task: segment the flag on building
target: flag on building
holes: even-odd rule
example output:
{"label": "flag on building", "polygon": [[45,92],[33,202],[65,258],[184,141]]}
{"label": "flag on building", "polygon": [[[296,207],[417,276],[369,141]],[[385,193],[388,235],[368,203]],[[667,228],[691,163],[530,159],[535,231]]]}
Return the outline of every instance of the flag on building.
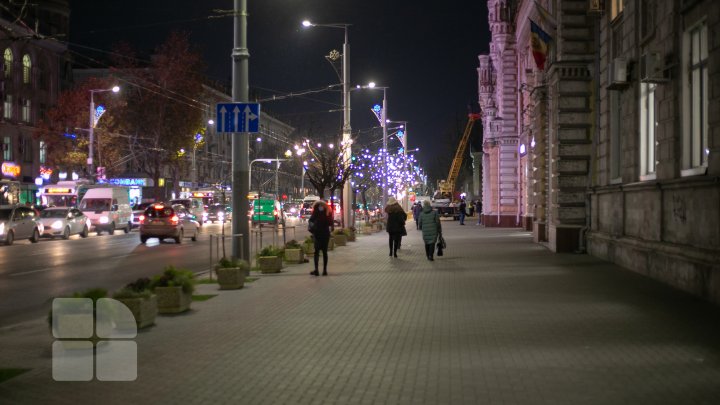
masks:
{"label": "flag on building", "polygon": [[531,50],[537,67],[543,71],[545,64],[547,58],[549,43],[553,39],[534,22],[530,19],[531,29]]}

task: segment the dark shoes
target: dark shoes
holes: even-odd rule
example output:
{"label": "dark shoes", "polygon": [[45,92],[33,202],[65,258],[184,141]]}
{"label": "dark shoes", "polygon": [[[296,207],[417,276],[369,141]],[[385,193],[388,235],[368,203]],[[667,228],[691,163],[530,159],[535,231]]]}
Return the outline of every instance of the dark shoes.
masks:
{"label": "dark shoes", "polygon": [[433,257],[429,256],[427,257],[429,261],[434,261]]}
{"label": "dark shoes", "polygon": [[319,276],[319,274],[318,270],[313,270],[315,271],[310,272],[310,275],[317,276]]}
{"label": "dark shoes", "polygon": [[327,276],[328,274],[326,270],[324,270],[322,274],[322,276]]}

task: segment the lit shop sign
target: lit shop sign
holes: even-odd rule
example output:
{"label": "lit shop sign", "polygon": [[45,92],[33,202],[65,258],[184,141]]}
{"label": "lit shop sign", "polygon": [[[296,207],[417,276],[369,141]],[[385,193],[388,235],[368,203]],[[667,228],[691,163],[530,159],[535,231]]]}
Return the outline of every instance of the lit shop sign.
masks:
{"label": "lit shop sign", "polygon": [[45,191],[46,194],[74,194],[74,189],[70,188],[46,188]]}
{"label": "lit shop sign", "polygon": [[144,187],[148,186],[148,179],[144,178],[111,178],[102,182],[109,184],[123,186],[133,186]]}
{"label": "lit shop sign", "polygon": [[49,180],[53,172],[53,170],[44,166],[41,166],[40,169],[40,177],[44,180]]}
{"label": "lit shop sign", "polygon": [[4,176],[15,178],[19,177],[19,176],[21,172],[21,167],[18,165],[12,162],[3,162],[1,167],[1,171]]}
{"label": "lit shop sign", "polygon": [[193,197],[212,197],[212,193],[210,192],[193,192]]}

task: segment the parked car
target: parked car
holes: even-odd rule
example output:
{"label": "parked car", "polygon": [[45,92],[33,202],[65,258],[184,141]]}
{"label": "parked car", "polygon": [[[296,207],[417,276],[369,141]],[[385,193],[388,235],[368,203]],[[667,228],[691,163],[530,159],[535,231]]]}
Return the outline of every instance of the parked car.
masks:
{"label": "parked car", "polygon": [[78,234],[85,239],[88,235],[91,224],[89,218],[76,208],[61,207],[55,208],[47,208],[41,211],[39,219],[44,227],[44,231],[40,236],[47,237],[51,237],[60,236],[64,239],[68,239],[71,235]]}
{"label": "parked car", "polygon": [[145,243],[149,238],[155,237],[161,240],[167,238],[173,238],[176,243],[182,243],[185,237],[190,237],[192,241],[196,241],[199,233],[200,225],[193,215],[181,204],[177,204],[173,205],[164,203],[157,203],[148,207],[140,217],[140,237],[141,243]]}
{"label": "parked car", "polygon": [[175,199],[170,201],[170,204],[182,204],[188,212],[195,216],[195,218],[201,227],[207,218],[207,213],[201,198],[185,198],[183,199]]}
{"label": "parked car", "polygon": [[154,203],[140,203],[133,206],[132,211],[133,214],[132,225],[133,228],[138,228],[140,224],[139,217],[144,214],[144,212],[147,208],[153,204]]}
{"label": "parked car", "polygon": [[33,243],[37,243],[43,233],[44,227],[37,217],[37,213],[31,207],[15,206],[2,206],[0,209],[0,241],[7,245],[12,245],[15,240],[24,239],[28,239]]}
{"label": "parked car", "polygon": [[280,205],[279,201],[270,199],[264,199],[260,198],[253,201],[251,220],[252,225],[271,224],[276,225],[281,224],[285,225],[285,217]]}
{"label": "parked car", "polygon": [[207,218],[206,220],[213,224],[216,221],[221,222],[225,222],[231,220],[230,208],[223,204],[214,204],[207,207]]}

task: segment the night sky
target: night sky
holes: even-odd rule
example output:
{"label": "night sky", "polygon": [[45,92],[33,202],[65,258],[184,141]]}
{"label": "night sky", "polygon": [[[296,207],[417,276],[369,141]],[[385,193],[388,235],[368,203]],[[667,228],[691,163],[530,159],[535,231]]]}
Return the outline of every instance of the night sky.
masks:
{"label": "night sky", "polygon": [[[481,0],[457,0],[446,2],[394,0],[248,0],[248,45],[250,53],[250,87],[261,98],[275,94],[279,95],[340,83],[336,73],[324,57],[334,48],[342,52],[343,30],[318,27],[307,29],[300,25],[305,18],[318,23],[352,23],[349,31],[351,86],[375,81],[378,86],[388,86],[388,116],[391,120],[408,121],[409,149],[420,147],[419,161],[433,175],[442,176],[446,174],[470,105],[477,110],[477,54],[487,53],[488,37],[486,2]],[[206,56],[207,76],[214,80],[230,83],[233,18],[206,18],[220,14],[213,10],[233,8],[233,0],[178,1],[174,0],[137,0],[107,1],[71,0],[71,46],[74,51],[90,55],[99,60],[103,55],[86,47],[109,51],[114,43],[121,40],[129,42],[147,55],[174,30],[189,31],[193,42]],[[308,130],[340,131],[342,118],[341,107],[341,92],[330,92],[301,98],[263,103],[263,110],[294,126],[302,133]],[[377,120],[370,111],[371,106],[382,101],[382,90],[352,92],[352,130],[362,144],[380,137]],[[480,146],[479,131],[475,131],[473,145]],[[76,58],[80,65],[88,63],[86,59]]]}

